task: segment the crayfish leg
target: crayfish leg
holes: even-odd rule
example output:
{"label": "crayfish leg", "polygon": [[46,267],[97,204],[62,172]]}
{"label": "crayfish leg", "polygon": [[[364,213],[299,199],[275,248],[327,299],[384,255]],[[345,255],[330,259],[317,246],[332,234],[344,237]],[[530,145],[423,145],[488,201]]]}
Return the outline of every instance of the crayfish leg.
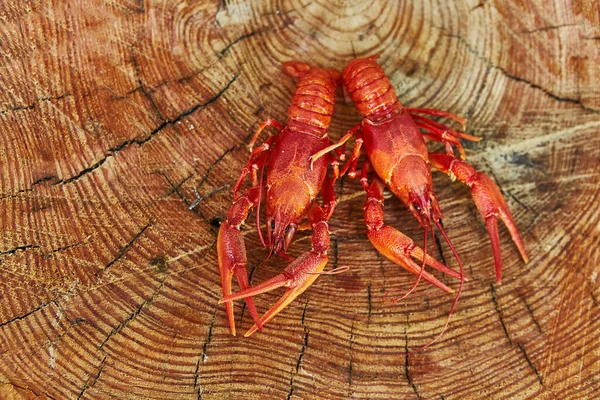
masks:
{"label": "crayfish leg", "polygon": [[411,115],[411,116],[418,127],[427,131],[423,135],[426,139],[435,141],[445,143],[448,155],[453,155],[452,145],[456,146],[459,152],[461,159],[465,159],[466,155],[463,147],[458,139],[459,138],[472,141],[480,141],[481,138],[455,131],[455,130],[437,122],[433,121],[419,115]]}
{"label": "crayfish leg", "polygon": [[311,168],[312,168],[316,160],[317,160],[331,151],[333,151],[341,147],[344,148],[346,142],[354,136],[355,136],[360,129],[361,125],[357,123],[357,125],[350,129],[338,142],[326,147],[312,155],[309,157]]}
{"label": "crayfish leg", "polygon": [[497,223],[498,218],[502,219],[507,227],[512,239],[524,261],[529,262],[522,239],[506,202],[499,188],[491,178],[482,172],[477,172],[472,166],[465,162],[443,153],[429,153],[429,159],[433,167],[455,178],[468,185],[471,189],[471,194],[478,210],[485,221],[493,250],[497,282],[501,284],[501,265],[500,244]]}
{"label": "crayfish leg", "polygon": [[278,133],[284,129],[284,125],[277,121],[269,118],[261,123],[253,135],[248,146],[249,150],[253,153],[253,147],[259,136],[266,127],[273,127],[277,130],[277,134]]}
{"label": "crayfish leg", "polygon": [[466,123],[465,119],[459,116],[443,110],[427,108],[411,108],[405,107],[406,111],[413,116],[416,114],[424,114],[434,116],[446,117],[452,119],[460,124],[464,131],[466,127]]}

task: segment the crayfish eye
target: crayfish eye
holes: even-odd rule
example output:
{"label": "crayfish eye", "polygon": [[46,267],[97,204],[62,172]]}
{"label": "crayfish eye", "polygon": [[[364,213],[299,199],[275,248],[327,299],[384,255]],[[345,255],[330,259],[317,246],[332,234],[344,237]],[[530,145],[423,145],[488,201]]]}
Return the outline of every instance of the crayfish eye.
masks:
{"label": "crayfish eye", "polygon": [[415,202],[414,204],[413,202],[413,205],[418,212],[419,210],[420,212],[421,208],[419,204]]}
{"label": "crayfish eye", "polygon": [[273,218],[271,221],[271,229],[275,229],[275,222]]}

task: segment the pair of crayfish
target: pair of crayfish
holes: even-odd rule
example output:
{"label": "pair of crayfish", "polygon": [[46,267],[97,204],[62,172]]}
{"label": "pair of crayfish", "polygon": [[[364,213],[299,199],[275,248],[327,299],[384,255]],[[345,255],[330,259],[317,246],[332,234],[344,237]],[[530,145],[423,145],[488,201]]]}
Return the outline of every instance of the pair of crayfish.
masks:
{"label": "pair of crayfish", "polygon": [[[424,269],[427,265],[461,280],[443,331],[430,344],[437,340],[446,328],[464,284],[463,263],[441,224],[442,213],[432,187],[431,169],[435,168],[470,186],[475,203],[484,220],[490,237],[495,260],[496,280],[501,282],[501,262],[497,220],[499,216],[504,221],[523,259],[527,263],[527,256],[517,228],[501,192],[493,180],[464,161],[465,155],[459,139],[475,141],[479,138],[460,132],[430,118],[445,117],[460,123],[465,129],[465,120],[442,110],[406,108],[401,105],[389,80],[373,57],[352,60],[341,73],[295,61],[284,63],[283,70],[288,75],[299,79],[289,108],[287,126],[270,119],[260,125],[249,143],[251,155],[234,188],[234,201],[220,227],[217,245],[223,297],[231,333],[236,333],[232,301],[243,298],[255,323],[245,335],[249,336],[259,330],[312,284],[323,271],[327,263],[330,240],[328,222],[336,206],[334,183],[341,176],[358,177],[367,195],[364,207],[364,215],[369,241],[387,258],[417,276],[415,283],[401,299],[413,291],[422,278],[447,292],[454,291]],[[256,225],[261,242],[270,252],[291,259],[286,253],[295,233],[306,217],[313,231],[311,250],[302,254],[290,263],[281,274],[255,286],[249,286],[246,268],[247,261],[244,241],[240,228],[252,208],[256,208]],[[422,249],[400,231],[383,223],[383,195],[385,186],[399,198],[424,228],[424,244]],[[327,134],[332,117],[336,92],[341,84],[364,119],[336,143],[332,143]],[[459,273],[427,255],[427,242],[435,227],[442,234],[458,263]],[[261,318],[251,297],[280,287],[288,288],[282,296]],[[428,153],[426,139],[445,144],[445,153]],[[266,240],[260,229],[260,205],[263,197],[266,209]],[[260,134],[268,126],[279,131],[254,148]],[[356,144],[346,161],[345,144],[352,137]],[[232,275],[236,278],[241,290],[232,294]],[[249,175],[252,185],[241,193],[242,184]],[[367,157],[357,172],[358,160],[362,151]],[[458,149],[460,158],[454,157],[454,146]],[[327,174],[330,165],[332,169],[332,178]],[[322,205],[316,201],[320,193]]]}

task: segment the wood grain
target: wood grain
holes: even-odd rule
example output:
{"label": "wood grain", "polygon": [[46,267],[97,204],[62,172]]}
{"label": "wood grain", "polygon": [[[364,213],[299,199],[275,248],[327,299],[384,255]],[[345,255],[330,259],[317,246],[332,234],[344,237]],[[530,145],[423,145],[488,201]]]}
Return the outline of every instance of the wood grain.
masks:
{"label": "wood grain", "polygon": [[[600,11],[595,1],[365,1],[88,1],[0,1],[0,398],[17,399],[174,398],[305,399],[413,399],[591,399],[600,396],[600,203]],[[260,122],[269,117],[283,122],[295,83],[281,72],[282,62],[293,59],[340,69],[354,57],[377,54],[405,106],[443,108],[468,118],[468,132],[484,138],[479,144],[466,144],[468,160],[499,182],[521,231],[531,260],[524,265],[504,228],[500,228],[504,274],[503,285],[495,285],[491,247],[467,188],[437,174],[433,182],[445,216],[444,223],[465,263],[469,280],[446,335],[431,349],[407,356],[405,352],[429,342],[443,326],[452,298],[427,284],[398,304],[383,303],[384,291],[408,288],[414,278],[378,255],[365,237],[360,184],[346,179],[337,187],[340,203],[332,221],[331,265],[351,267],[348,273],[323,277],[260,333],[248,339],[229,336],[224,309],[216,304],[221,295],[215,247],[217,228],[231,202],[231,187],[248,156],[245,145]],[[253,283],[275,275],[287,264],[281,258],[262,264],[266,254],[250,225],[246,235]],[[423,231],[396,199],[385,203],[386,221],[419,241]],[[360,119],[354,109],[339,98],[330,135],[337,139]],[[241,302],[235,307],[240,329],[251,326]],[[268,308],[279,294],[256,296],[259,311]],[[300,235],[291,253],[295,256],[309,247],[309,237]],[[195,187],[202,201],[191,211]],[[447,247],[433,254],[451,261]]]}

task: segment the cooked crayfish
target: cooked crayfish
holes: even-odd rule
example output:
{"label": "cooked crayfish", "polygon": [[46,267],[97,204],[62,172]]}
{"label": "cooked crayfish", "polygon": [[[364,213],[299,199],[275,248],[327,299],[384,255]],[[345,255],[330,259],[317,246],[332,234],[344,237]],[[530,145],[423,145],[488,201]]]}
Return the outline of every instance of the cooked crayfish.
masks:
{"label": "cooked crayfish", "polygon": [[[355,177],[358,159],[363,146],[367,159],[362,168],[360,181],[367,194],[364,211],[368,237],[373,245],[383,254],[397,264],[418,276],[413,286],[402,298],[412,291],[422,278],[449,292],[448,287],[424,271],[425,263],[419,269],[408,256],[415,249],[412,241],[399,231],[384,224],[382,206],[384,185],[401,200],[424,228],[424,249],[426,253],[428,232],[433,234],[434,224],[443,236],[459,264],[460,274],[449,273],[460,278],[460,285],[443,330],[430,344],[436,341],[444,331],[462,290],[464,279],[463,264],[440,222],[442,214],[432,188],[431,167],[435,168],[469,185],[476,205],[486,223],[494,254],[497,282],[501,283],[501,264],[497,220],[498,216],[504,221],[523,259],[527,263],[527,256],[519,233],[504,199],[498,187],[489,177],[453,155],[453,145],[458,148],[461,158],[465,159],[465,153],[458,139],[477,141],[476,137],[452,129],[423,115],[447,117],[459,122],[464,129],[465,122],[462,118],[441,110],[405,108],[399,102],[387,76],[375,60],[378,56],[356,59],[349,63],[342,72],[343,87],[350,95],[363,120],[336,143],[320,151],[311,157],[312,162],[316,162],[330,151],[342,149],[350,138],[355,137],[355,144],[351,156],[341,170],[341,175],[348,173],[350,177]],[[446,143],[446,153],[429,153],[424,139]],[[367,173],[372,169],[376,175],[369,185]]]}
{"label": "cooked crayfish", "polygon": [[[220,228],[217,245],[223,295],[231,333],[235,336],[235,327],[232,301],[243,297],[256,324],[245,334],[250,335],[269,321],[311,285],[322,272],[328,261],[329,235],[328,221],[336,205],[333,183],[339,174],[338,161],[333,153],[316,162],[310,167],[309,156],[331,145],[327,132],[333,111],[335,97],[340,78],[339,72],[308,65],[297,61],[285,62],[282,68],[287,75],[298,78],[297,86],[288,111],[288,121],[286,126],[269,118],[260,125],[250,142],[251,155],[234,188],[234,202]],[[282,273],[256,286],[249,287],[246,266],[247,261],[244,241],[240,229],[250,210],[256,207],[257,230],[262,244],[274,253],[290,259],[286,252],[303,219],[307,217],[313,230],[311,250],[302,254],[287,266]],[[289,287],[282,297],[260,318],[251,297],[282,286]],[[265,127],[274,127],[279,133],[270,137],[262,144],[252,150],[254,143]],[[263,238],[260,227],[260,202],[265,196],[267,240]],[[250,173],[253,185],[238,196],[243,181]],[[233,275],[235,275],[241,290],[233,295],[231,289]],[[320,192],[324,206],[318,205],[315,199]],[[327,175],[329,163],[333,168],[333,179]],[[262,177],[266,168],[266,183]]]}

